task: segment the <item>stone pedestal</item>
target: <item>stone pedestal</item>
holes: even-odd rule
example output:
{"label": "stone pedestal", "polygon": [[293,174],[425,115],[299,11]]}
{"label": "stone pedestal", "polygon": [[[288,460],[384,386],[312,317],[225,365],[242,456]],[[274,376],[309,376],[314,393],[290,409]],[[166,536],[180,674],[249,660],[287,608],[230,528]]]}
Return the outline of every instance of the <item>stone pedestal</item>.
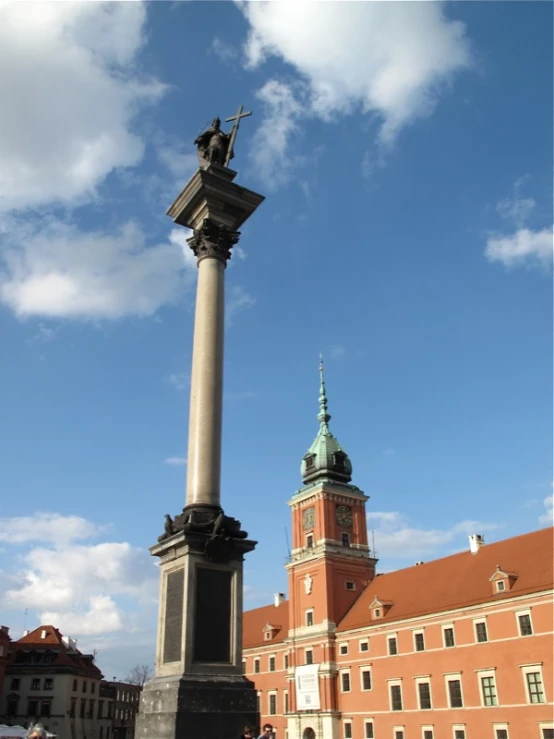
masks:
{"label": "stone pedestal", "polygon": [[168,211],[174,222],[194,230],[188,242],[198,260],[198,276],[191,385],[186,506],[174,519],[166,515],[165,532],[149,551],[160,559],[160,598],[155,677],[144,686],[135,731],[136,739],[237,739],[246,723],[260,725],[254,684],[242,675],[242,624],[243,558],[257,543],[248,539],[239,522],[225,515],[220,503],[220,481],[223,378],[224,278],[226,264],[240,235],[237,230],[263,201],[263,196],[232,183],[236,173],[227,168],[212,164],[197,171]]}

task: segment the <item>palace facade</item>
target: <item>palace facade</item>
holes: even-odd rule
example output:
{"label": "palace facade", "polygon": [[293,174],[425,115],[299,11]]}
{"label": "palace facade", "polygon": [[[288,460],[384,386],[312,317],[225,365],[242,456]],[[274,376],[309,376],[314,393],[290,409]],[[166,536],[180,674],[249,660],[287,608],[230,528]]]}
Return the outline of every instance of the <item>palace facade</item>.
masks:
{"label": "palace facade", "polygon": [[321,371],[319,433],[302,462],[303,487],[291,497],[293,547],[288,565],[289,597],[277,593],[274,604],[245,612],[243,624],[244,672],[256,684],[262,721],[274,725],[278,739],[554,739],[553,700],[553,533],[551,527],[488,545],[480,535],[471,535],[467,551],[381,575],[367,541],[366,495],[351,482],[352,464],[329,428],[326,393]]}

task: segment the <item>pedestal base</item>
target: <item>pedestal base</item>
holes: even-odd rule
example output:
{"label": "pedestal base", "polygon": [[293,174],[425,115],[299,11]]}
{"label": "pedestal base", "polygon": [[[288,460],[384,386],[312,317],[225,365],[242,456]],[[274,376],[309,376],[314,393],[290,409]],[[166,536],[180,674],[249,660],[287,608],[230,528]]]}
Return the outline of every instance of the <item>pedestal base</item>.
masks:
{"label": "pedestal base", "polygon": [[154,678],[145,684],[142,691],[140,709],[136,719],[135,739],[238,739],[246,723],[259,727],[259,715],[257,711],[257,694],[253,683],[243,676],[215,676],[188,676],[164,678]]}

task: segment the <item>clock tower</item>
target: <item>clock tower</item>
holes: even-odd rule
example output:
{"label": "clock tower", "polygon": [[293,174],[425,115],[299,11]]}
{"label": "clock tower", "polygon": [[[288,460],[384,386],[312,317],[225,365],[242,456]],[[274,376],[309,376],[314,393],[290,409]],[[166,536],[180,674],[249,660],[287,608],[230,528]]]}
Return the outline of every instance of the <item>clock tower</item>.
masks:
{"label": "clock tower", "polygon": [[[328,407],[322,363],[320,363],[319,428],[316,438],[302,459],[301,472],[304,486],[294,494],[289,502],[292,513],[292,552],[287,567],[289,575],[289,635],[291,668],[312,664],[318,666],[319,699],[318,720],[330,723],[323,735],[335,736],[337,729],[336,686],[336,647],[335,630],[337,625],[374,576],[376,560],[369,549],[365,505],[368,497],[352,483],[352,465],[348,456],[330,430]],[[293,704],[290,719],[298,729],[297,722],[303,723],[310,718],[299,706]]]}

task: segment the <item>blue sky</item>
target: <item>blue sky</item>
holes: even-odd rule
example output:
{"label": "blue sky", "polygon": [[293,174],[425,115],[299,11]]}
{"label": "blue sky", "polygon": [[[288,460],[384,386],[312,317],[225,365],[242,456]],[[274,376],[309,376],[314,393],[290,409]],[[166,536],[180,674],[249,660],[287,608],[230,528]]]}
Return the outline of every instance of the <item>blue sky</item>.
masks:
{"label": "blue sky", "polygon": [[552,5],[545,3],[184,3],[74,3],[0,4],[0,99],[11,101],[0,120],[0,387],[2,468],[0,521],[2,620],[17,638],[23,628],[50,621],[100,655],[97,662],[107,675],[123,677],[130,664],[153,659],[158,571],[147,550],[162,530],[164,512],[177,513],[183,505],[195,271],[182,231],[164,213],[196,167],[192,140],[215,115],[231,116],[240,102],[255,113],[242,125],[236,150],[237,181],[268,197],[246,226],[228,269],[222,502],[260,544],[246,562],[246,606],[261,605],[286,586],[288,499],[300,485],[299,464],[317,429],[318,356],[324,354],[332,429],[352,459],[355,483],[371,496],[367,511],[383,571],[464,549],[473,530],[492,541],[532,530],[552,520]]}

